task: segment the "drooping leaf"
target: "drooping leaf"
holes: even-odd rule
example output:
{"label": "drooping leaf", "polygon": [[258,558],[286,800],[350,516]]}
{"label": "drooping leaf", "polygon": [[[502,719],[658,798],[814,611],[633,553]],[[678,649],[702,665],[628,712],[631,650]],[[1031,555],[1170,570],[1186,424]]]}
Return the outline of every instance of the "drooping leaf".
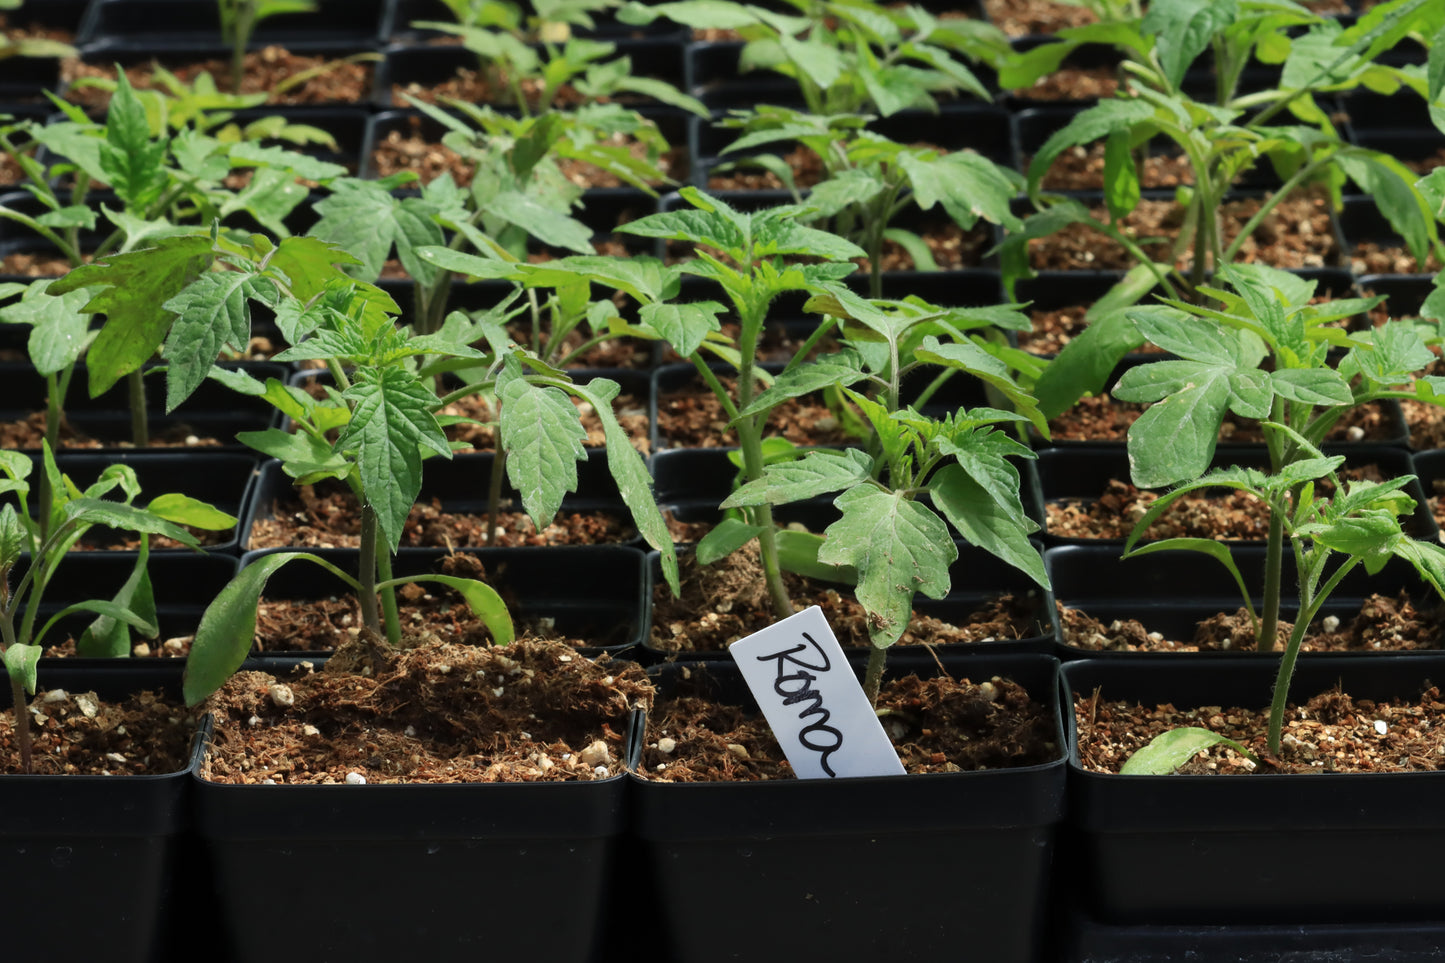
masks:
{"label": "drooping leaf", "polygon": [[88,289],[80,289],[61,295],[47,293],[52,282],[43,280],[30,283],[20,301],[0,309],[0,323],[23,323],[32,327],[27,344],[30,362],[41,376],[57,373],[73,364],[87,346],[90,315],[82,311],[93,292]]}
{"label": "drooping leaf", "polygon": [[1155,53],[1171,85],[1178,88],[1188,67],[1209,45],[1215,36],[1221,33],[1239,17],[1239,7],[1236,0],[1159,0],[1151,4],[1140,26],[1141,33],[1155,37]]}
{"label": "drooping leaf", "polygon": [[154,638],[159,633],[153,589],[148,571],[148,539],[143,538],[136,562],[130,575],[110,602],[119,608],[134,615],[136,619],[131,621],[113,614],[100,614],[82,633],[76,641],[77,654],[83,657],[113,658],[128,657],[131,653],[129,627],[138,628],[147,638]]}
{"label": "drooping leaf", "polygon": [[872,486],[859,486],[846,492],[833,502],[844,515],[827,529],[817,559],[827,564],[852,566],[858,572],[857,597],[869,614],[870,642],[883,649],[897,641],[909,625],[913,597],[919,591],[932,598],[941,598],[949,591],[949,567],[957,557],[957,550],[942,519],[924,507],[895,492],[887,492]]}
{"label": "drooping leaf", "polygon": [[168,414],[185,401],[206,378],[222,347],[227,345],[242,352],[249,343],[251,327],[247,301],[261,298],[262,294],[254,277],[244,272],[206,272],[162,306],[175,315],[165,346],[165,356],[168,363],[166,409]]}
{"label": "drooping leaf", "polygon": [[174,523],[212,531],[224,531],[234,528],[238,521],[236,517],[220,510],[208,503],[181,493],[168,493],[153,498],[146,508],[150,513]]}
{"label": "drooping leaf", "polygon": [[1051,587],[1040,553],[1028,539],[1035,526],[1025,514],[1016,489],[1010,493],[1011,498],[1001,499],[997,491],[981,484],[959,465],[947,465],[935,473],[929,484],[929,490],[936,507],[968,543],[982,548],[1026,574],[1046,590]]}
{"label": "drooping leaf", "polygon": [[462,595],[474,615],[486,626],[492,637],[492,644],[502,646],[511,644],[515,637],[514,623],[504,600],[497,591],[490,586],[478,580],[446,575],[427,575],[406,577],[405,582],[435,582],[445,585]]}
{"label": "drooping leaf", "polygon": [[550,525],[566,494],[576,489],[578,482],[577,462],[585,457],[586,432],[580,423],[577,410],[559,388],[532,385],[519,376],[507,381],[501,393],[500,441],[507,454],[507,473],[512,485],[520,493],[523,504],[539,530]]}
{"label": "drooping leaf", "polygon": [[421,489],[422,447],[450,459],[452,449],[430,409],[436,400],[435,395],[404,370],[391,368],[359,370],[357,379],[342,396],[353,405],[352,416],[336,441],[338,449],[356,448],[356,462],[364,494],[376,511],[378,524],[392,552],[398,547],[405,521]]}
{"label": "drooping leaf", "polygon": [[211,264],[212,256],[210,236],[184,235],[157,239],[152,247],[119,255],[76,268],[50,285],[50,294],[62,294],[88,287],[99,288],[83,310],[106,315],[106,322],[87,352],[90,396],[98,396],[151,358],[163,342],[175,315],[163,306]]}

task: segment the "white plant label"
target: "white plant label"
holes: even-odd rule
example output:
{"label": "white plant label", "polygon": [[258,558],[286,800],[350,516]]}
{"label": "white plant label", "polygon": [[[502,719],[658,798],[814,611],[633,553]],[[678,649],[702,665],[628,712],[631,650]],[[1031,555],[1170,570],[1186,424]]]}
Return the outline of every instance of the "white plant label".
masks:
{"label": "white plant label", "polygon": [[730,652],[799,779],[899,775],[905,771],[872,706],[866,697],[820,607],[816,605],[731,644]]}

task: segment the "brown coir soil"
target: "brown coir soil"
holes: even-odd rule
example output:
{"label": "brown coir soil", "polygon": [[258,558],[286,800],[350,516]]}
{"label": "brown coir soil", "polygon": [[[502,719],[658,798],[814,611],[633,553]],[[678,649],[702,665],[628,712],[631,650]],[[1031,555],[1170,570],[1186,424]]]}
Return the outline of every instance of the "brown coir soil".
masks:
{"label": "brown coir soil", "polygon": [[1371,701],[1353,698],[1338,689],[1319,694],[1301,706],[1291,704],[1286,711],[1280,758],[1272,757],[1267,750],[1268,710],[1215,706],[1177,708],[1171,704],[1152,707],[1109,700],[1107,691],[1074,695],[1081,765],[1094,772],[1117,773],[1128,758],[1159,734],[1181,727],[1206,728],[1245,745],[1261,759],[1258,765],[1223,745],[1200,752],[1177,771],[1185,774],[1308,773],[1345,772],[1407,772],[1436,770],[1445,762],[1445,708],[1438,687],[1427,687],[1418,700]]}
{"label": "brown coir soil", "polygon": [[[292,76],[328,64],[328,57],[296,55],[281,47],[272,45],[246,54],[242,93],[270,93],[270,105],[302,105],[364,102],[369,95],[373,68],[369,63],[337,63],[295,87],[277,91],[278,86]],[[202,72],[210,73],[220,90],[230,89],[230,62],[221,58],[192,63],[170,66],[169,70],[184,83],[191,83]],[[69,59],[62,64],[62,78],[68,82],[90,77],[114,79],[117,74],[113,65],[89,64]],[[89,110],[103,110],[109,105],[110,93],[95,87],[72,88],[66,92],[67,99]],[[127,79],[136,89],[149,89],[154,85],[153,68],[149,62],[126,68]]]}
{"label": "brown coir soil", "polygon": [[1096,22],[1097,18],[1094,13],[1081,5],[1053,2],[1049,0],[984,0],[984,7],[990,21],[1010,37],[1052,33],[1066,27],[1079,26]]}
{"label": "brown coir soil", "polygon": [[[1348,652],[1438,650],[1445,627],[1445,609],[1434,599],[1421,608],[1403,591],[1394,598],[1376,594],[1367,597],[1356,614],[1350,617],[1325,616],[1312,625],[1302,644],[1302,652]],[[1230,651],[1235,652],[1255,652],[1254,631],[1245,609],[1217,615],[1198,623],[1192,639],[1171,639],[1135,620],[1116,620],[1106,625],[1081,610],[1059,606],[1065,644],[1089,651],[1154,652]],[[1280,621],[1277,650],[1282,650],[1294,625]]]}
{"label": "brown coir soil", "polygon": [[[157,775],[184,770],[189,756],[189,745],[195,726],[191,713],[178,703],[153,692],[141,692],[115,704],[101,701],[93,692],[75,694],[58,689],[40,692],[29,706],[33,744],[33,772],[48,775]],[[11,709],[0,712],[0,773],[13,774],[22,772]]]}
{"label": "brown coir soil", "polygon": [[[517,547],[522,546],[613,543],[627,540],[635,533],[631,526],[623,523],[620,516],[601,513],[560,512],[549,526],[539,532],[529,516],[517,510],[499,512],[497,530],[489,541],[486,534],[486,513],[448,512],[437,498],[413,506],[404,527],[400,544],[404,547]],[[273,505],[270,517],[257,520],[251,531],[249,549],[289,546],[329,548],[358,546],[360,534],[360,515],[354,496],[343,485],[299,486]]]}
{"label": "brown coir soil", "polygon": [[[683,594],[675,599],[664,584],[654,590],[650,646],[668,653],[724,650],[728,644],[776,622],[763,577],[756,541],[711,566],[699,566],[691,553],[679,553]],[[1040,622],[1036,598],[1003,596],[983,604],[958,626],[915,612],[899,644],[948,644],[1035,637],[1048,632]],[[868,647],[867,614],[846,589],[785,572],[784,581],[796,611],[818,604],[843,647]]]}
{"label": "brown coir soil", "polygon": [[622,773],[629,713],[652,704],[652,687],[638,664],[588,660],[561,643],[522,640],[504,648],[429,643],[400,651],[358,640],[341,650],[319,671],[305,671],[279,679],[256,671],[237,674],[203,706],[216,714],[216,734],[202,774],[214,782],[245,784],[295,784],[540,781],[595,780]]}
{"label": "brown coir soil", "polygon": [[[39,449],[45,436],[45,414],[42,410],[17,421],[0,422],[0,449]],[[191,426],[184,424],[169,426],[162,431],[153,426],[149,447],[216,447],[223,443],[219,439],[198,435]],[[135,448],[129,440],[106,441],[95,439],[76,429],[67,422],[62,422],[60,434],[60,446],[66,449]]]}
{"label": "brown coir soil", "polygon": [[[1074,406],[1049,423],[1052,441],[1125,441],[1129,428],[1146,409],[1146,405],[1117,401],[1105,393],[1080,399]],[[1373,404],[1354,408],[1344,416],[1326,438],[1333,442],[1385,441],[1397,436],[1400,430],[1389,410]],[[1260,443],[1264,439],[1258,422],[1227,413],[1219,434],[1219,442],[1246,443]]]}
{"label": "brown coir soil", "polygon": [[[1042,764],[1058,758],[1060,749],[1046,708],[1031,700],[1022,686],[998,677],[974,683],[967,679],[935,678],[924,680],[911,676],[884,684],[878,702],[879,714],[908,773],[956,772]],[[696,695],[683,695],[658,702],[657,712],[650,714],[639,776],[661,782],[756,781],[792,778],[792,771],[765,719]]]}

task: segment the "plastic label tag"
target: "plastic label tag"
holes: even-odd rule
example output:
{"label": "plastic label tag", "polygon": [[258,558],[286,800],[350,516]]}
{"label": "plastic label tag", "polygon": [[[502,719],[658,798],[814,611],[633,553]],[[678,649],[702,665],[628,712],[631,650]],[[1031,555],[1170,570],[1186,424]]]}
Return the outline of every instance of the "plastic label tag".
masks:
{"label": "plastic label tag", "polygon": [[833,778],[905,774],[905,770],[819,606],[811,607],[731,644],[729,649],[798,778]]}

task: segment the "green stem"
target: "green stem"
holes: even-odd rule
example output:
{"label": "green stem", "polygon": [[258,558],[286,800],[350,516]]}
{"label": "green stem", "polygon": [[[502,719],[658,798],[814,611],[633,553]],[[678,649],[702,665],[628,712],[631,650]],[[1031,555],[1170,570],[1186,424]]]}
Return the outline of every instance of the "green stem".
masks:
{"label": "green stem", "polygon": [[489,546],[493,545],[499,522],[501,496],[505,475],[505,468],[507,453],[500,443],[500,426],[493,432],[496,439],[494,446],[494,454],[489,481],[486,529],[484,543]]}
{"label": "green stem", "polygon": [[1307,586],[1301,586],[1301,610],[1285,650],[1275,682],[1268,731],[1268,746],[1272,755],[1278,756],[1281,748],[1283,719],[1294,669],[1308,627],[1323,604],[1349,571],[1359,564],[1359,558],[1347,558],[1318,592],[1311,594]]}
{"label": "green stem", "polygon": [[132,443],[138,448],[150,447],[150,438],[143,371],[138,368],[127,375],[131,424]]}
{"label": "green stem", "polygon": [[1280,606],[1283,563],[1284,521],[1282,511],[1276,507],[1271,512],[1266,553],[1264,594],[1256,638],[1257,651],[1265,653],[1273,651],[1276,640]]}
{"label": "green stem", "polygon": [[379,544],[381,534],[379,529],[376,535],[378,543],[375,553],[376,569],[381,585],[377,590],[380,596],[383,623],[386,637],[393,646],[399,646],[401,641],[401,630],[397,599],[394,585],[390,584],[393,580],[392,559],[389,551],[385,550],[385,546]]}
{"label": "green stem", "polygon": [[377,582],[377,542],[378,528],[375,511],[370,502],[362,500],[361,505],[361,526],[359,547],[360,551],[358,578],[361,583],[359,599],[363,624],[380,637],[383,630],[379,616],[376,586]]}
{"label": "green stem", "polygon": [[32,741],[27,697],[22,680],[14,672],[9,672],[14,720],[13,725],[20,754],[22,771],[26,774],[32,774]]}
{"label": "green stem", "polygon": [[[786,618],[795,614],[782,579],[775,529],[770,504],[754,507],[750,513],[752,522],[761,528],[759,536],[760,553],[764,576],[775,614],[779,618]],[[748,305],[749,310],[740,313],[740,332],[739,397],[738,408],[730,414],[736,418],[736,410],[744,410],[752,403],[756,388],[754,372],[757,344],[766,312],[766,303]],[[766,411],[740,419],[737,427],[743,457],[745,482],[761,479],[763,465],[761,438],[766,419]]]}
{"label": "green stem", "polygon": [[865,695],[869,701],[870,705],[876,706],[878,696],[881,685],[882,676],[886,663],[887,650],[874,646],[870,646],[869,656],[865,672],[863,687]]}

